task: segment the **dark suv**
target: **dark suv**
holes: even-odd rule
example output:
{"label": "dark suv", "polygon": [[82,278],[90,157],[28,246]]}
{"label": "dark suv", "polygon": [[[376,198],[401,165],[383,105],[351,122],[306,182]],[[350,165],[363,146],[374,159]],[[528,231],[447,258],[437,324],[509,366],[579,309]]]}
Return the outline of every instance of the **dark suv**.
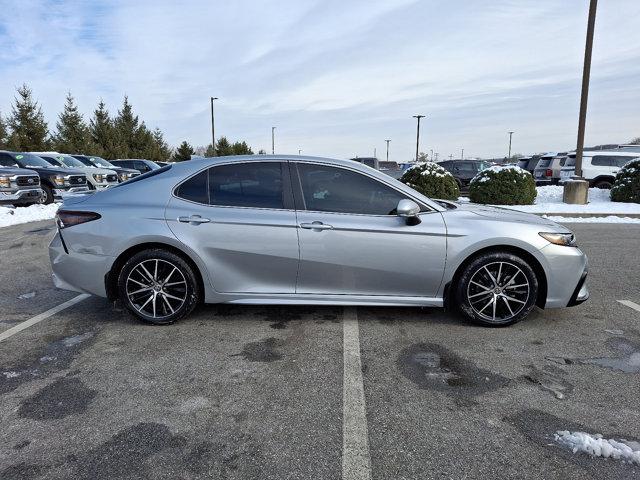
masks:
{"label": "dark suv", "polygon": [[0,151],[0,166],[25,168],[36,172],[40,178],[40,187],[42,190],[42,195],[40,203],[47,204],[51,203],[56,199],[61,199],[65,194],[79,192],[88,191],[87,181],[85,173],[79,170],[67,169],[52,166],[49,162],[33,154],[4,151]]}
{"label": "dark suv", "polygon": [[449,171],[455,178],[460,188],[467,187],[472,179],[481,171],[492,165],[488,162],[480,160],[448,160],[437,163],[438,165]]}
{"label": "dark suv", "polygon": [[115,166],[120,167],[128,169],[133,169],[138,171],[142,174],[161,168],[159,165],[152,161],[143,159],[116,159],[109,162]]}

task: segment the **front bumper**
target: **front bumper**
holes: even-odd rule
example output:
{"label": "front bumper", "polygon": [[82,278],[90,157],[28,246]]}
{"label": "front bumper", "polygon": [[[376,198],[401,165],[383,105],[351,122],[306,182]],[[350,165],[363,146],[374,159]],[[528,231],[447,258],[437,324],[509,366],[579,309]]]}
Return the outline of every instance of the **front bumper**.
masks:
{"label": "front bumper", "polygon": [[540,249],[540,253],[544,256],[543,264],[547,279],[547,294],[544,308],[562,308],[568,306],[573,302],[580,303],[588,298],[588,291],[584,285],[588,266],[587,256],[577,247],[570,247],[550,244]]}
{"label": "front bumper", "polygon": [[586,301],[590,297],[589,291],[586,285],[587,270],[586,267],[581,277],[567,306],[569,307],[573,306],[578,305]]}
{"label": "front bumper", "polygon": [[38,186],[38,188],[21,189],[11,192],[0,192],[0,204],[13,204],[34,203],[39,201],[43,194],[42,190]]}
{"label": "front bumper", "polygon": [[65,195],[76,193],[89,192],[89,189],[86,185],[81,187],[77,187],[63,188],[53,189],[54,198],[59,199],[64,199]]}
{"label": "front bumper", "polygon": [[113,182],[115,183],[99,184],[93,184],[96,190],[104,190],[114,186],[118,184],[117,182]]}

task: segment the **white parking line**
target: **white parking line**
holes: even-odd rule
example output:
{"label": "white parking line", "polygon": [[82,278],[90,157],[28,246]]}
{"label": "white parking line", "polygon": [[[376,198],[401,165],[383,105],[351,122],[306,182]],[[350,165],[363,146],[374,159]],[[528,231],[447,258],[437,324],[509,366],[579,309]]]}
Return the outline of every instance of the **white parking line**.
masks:
{"label": "white parking line", "polygon": [[0,334],[0,342],[31,326],[38,323],[43,320],[52,316],[61,311],[82,301],[90,296],[89,294],[81,294],[69,300],[46,311],[27,320],[16,325],[1,333]]}
{"label": "white parking line", "polygon": [[640,305],[628,300],[616,300],[620,303],[639,312],[640,312]]}
{"label": "white parking line", "polygon": [[344,309],[343,324],[343,348],[344,368],[343,391],[343,441],[342,480],[371,480],[371,461],[370,456],[363,381],[360,352],[359,331],[356,307],[349,307]]}

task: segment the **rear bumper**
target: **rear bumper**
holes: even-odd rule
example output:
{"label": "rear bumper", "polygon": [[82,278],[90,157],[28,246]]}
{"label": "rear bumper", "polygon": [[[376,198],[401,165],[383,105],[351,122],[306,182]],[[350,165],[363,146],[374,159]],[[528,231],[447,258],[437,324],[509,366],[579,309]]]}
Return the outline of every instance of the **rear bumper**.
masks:
{"label": "rear bumper", "polygon": [[30,188],[28,189],[21,189],[11,192],[0,192],[0,204],[14,204],[34,203],[39,201],[42,196],[43,192],[40,188]]}
{"label": "rear bumper", "polygon": [[106,272],[108,272],[115,259],[110,256],[76,252],[63,242],[60,232],[57,232],[49,246],[49,253],[52,270],[52,277],[54,284],[57,288],[96,295],[106,298],[106,292],[104,280]]}

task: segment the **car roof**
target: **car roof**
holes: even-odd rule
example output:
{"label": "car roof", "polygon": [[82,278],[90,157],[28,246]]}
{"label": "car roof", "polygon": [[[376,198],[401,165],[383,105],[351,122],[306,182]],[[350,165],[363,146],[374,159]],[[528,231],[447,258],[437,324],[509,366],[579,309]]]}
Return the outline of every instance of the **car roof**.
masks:
{"label": "car roof", "polygon": [[[613,156],[634,157],[638,157],[640,152],[636,152],[615,150],[598,150],[596,151],[587,151],[583,152],[583,157],[586,156],[591,157],[601,155]],[[572,152],[567,155],[575,158],[577,152]]]}

